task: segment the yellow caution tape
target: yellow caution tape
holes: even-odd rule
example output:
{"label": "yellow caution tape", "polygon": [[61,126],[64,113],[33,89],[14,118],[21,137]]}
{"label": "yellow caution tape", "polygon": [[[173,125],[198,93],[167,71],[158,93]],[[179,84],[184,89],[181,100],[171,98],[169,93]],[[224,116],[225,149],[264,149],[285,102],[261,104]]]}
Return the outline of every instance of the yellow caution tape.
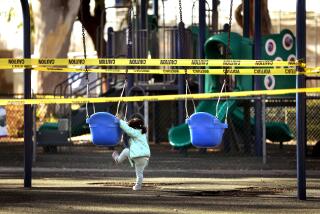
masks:
{"label": "yellow caution tape", "polygon": [[64,98],[64,96],[60,95],[49,95],[35,94],[34,97],[38,99],[51,99]]}
{"label": "yellow caution tape", "polygon": [[[297,72],[295,68],[242,68],[236,69],[238,68],[218,69],[147,69],[141,68],[139,69],[87,69],[88,72],[93,73],[105,73],[122,74],[126,73],[131,74],[188,74],[199,75],[203,74],[218,75],[226,75],[224,74],[231,75],[292,75],[313,74],[317,74],[316,70],[312,69],[305,69],[305,72]],[[35,70],[47,72],[86,72],[86,69],[72,68],[68,68],[46,67],[37,67],[33,69]]]}
{"label": "yellow caution tape", "polygon": [[28,105],[41,104],[65,104],[88,103],[96,103],[119,102],[119,101],[126,102],[131,102],[154,101],[167,101],[189,99],[209,99],[221,97],[244,97],[249,96],[272,95],[281,95],[297,93],[320,93],[320,87],[316,88],[311,88],[289,89],[266,90],[250,91],[231,92],[219,93],[212,93],[194,94],[164,95],[142,96],[118,97],[110,97],[88,98],[81,97],[79,98],[66,98],[44,99],[0,99],[0,106],[9,105],[23,105],[30,104]]}
{"label": "yellow caution tape", "polygon": [[36,66],[26,65],[0,65],[0,69],[2,70],[7,69],[5,70],[14,69],[31,69]]}
{"label": "yellow caution tape", "polygon": [[[100,73],[123,74],[127,73],[130,74],[161,74],[165,75],[170,74],[180,74],[201,75],[205,74],[214,75],[226,75],[224,74],[231,75],[294,75],[319,74],[312,69],[305,69],[306,72],[297,72],[295,68],[243,68],[213,69],[151,69],[141,68],[139,69],[87,69],[87,72],[92,73]],[[33,70],[45,72],[64,72],[62,73],[69,72],[86,72],[86,70],[81,68],[73,68],[51,67],[34,67]]]}
{"label": "yellow caution tape", "polygon": [[[42,98],[40,99],[47,98],[52,98],[52,99],[60,97],[58,98],[64,98],[64,96],[56,95],[55,97],[55,95],[39,94],[33,94],[33,98],[38,98],[36,99],[40,98],[38,99]],[[24,95],[22,94],[18,94],[20,95],[14,95],[14,98],[17,99],[23,99]]]}
{"label": "yellow caution tape", "polygon": [[227,67],[268,67],[283,66],[287,67],[292,66],[298,66],[305,67],[305,64],[298,61],[283,61],[261,60],[235,60],[231,59],[227,60],[213,59],[118,59],[109,58],[89,59],[77,59],[55,58],[28,59],[19,58],[0,58],[0,66],[10,66],[13,68],[17,68],[20,66],[80,66],[89,65],[94,66],[163,66],[185,66],[192,67],[196,66]]}

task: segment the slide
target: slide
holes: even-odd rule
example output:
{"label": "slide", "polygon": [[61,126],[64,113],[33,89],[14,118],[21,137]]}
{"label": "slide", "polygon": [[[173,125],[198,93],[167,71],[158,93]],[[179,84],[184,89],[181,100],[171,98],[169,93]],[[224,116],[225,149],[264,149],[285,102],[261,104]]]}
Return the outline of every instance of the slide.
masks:
{"label": "slide", "polygon": [[[275,122],[271,121],[266,123],[266,138],[271,141],[276,142],[284,142],[292,140],[294,137],[292,133],[287,124],[280,122]],[[169,142],[172,146],[177,148],[179,147],[183,147],[191,145],[190,135],[188,125],[184,123],[170,129],[168,134]],[[235,100],[228,100],[229,110],[229,115],[231,115],[232,120],[235,126],[242,130],[243,130],[244,114],[242,108],[238,107]],[[213,101],[201,101],[196,110],[198,112],[206,112],[215,115],[216,105],[217,101]],[[218,119],[222,122],[225,118],[227,104],[226,101],[224,101],[219,103],[219,108]],[[251,130],[253,135],[254,129],[254,119],[250,117]]]}
{"label": "slide", "polygon": [[[184,123],[170,129],[168,134],[169,142],[173,147],[180,147],[189,146],[191,143],[189,130],[188,125]],[[227,107],[229,108],[228,112],[230,113],[231,112],[236,108],[236,104],[235,100],[229,100],[227,101],[220,101],[218,109],[218,118],[220,121],[224,121],[227,109]],[[209,113],[213,115],[216,115],[216,107],[217,101],[209,100],[205,100],[207,101],[201,101],[197,107],[196,111],[199,112],[205,112]]]}
{"label": "slide", "polygon": [[[294,138],[293,134],[286,123],[280,122],[266,121],[266,138],[271,141],[274,142],[284,142],[292,140]],[[232,120],[235,126],[241,130],[243,128],[244,114],[242,109],[238,107],[231,113]],[[255,127],[254,117],[253,119],[251,116],[250,121],[251,128],[252,134],[253,134]]]}

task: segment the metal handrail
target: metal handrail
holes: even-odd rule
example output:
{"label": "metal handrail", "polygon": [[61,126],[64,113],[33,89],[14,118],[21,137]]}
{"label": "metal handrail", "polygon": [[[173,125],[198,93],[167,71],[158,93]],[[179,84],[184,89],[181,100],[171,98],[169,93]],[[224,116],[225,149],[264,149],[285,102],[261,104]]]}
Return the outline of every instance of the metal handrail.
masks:
{"label": "metal handrail", "polygon": [[56,85],[54,89],[53,95],[56,96],[57,96],[57,91],[60,86],[60,97],[62,94],[62,88],[63,84],[68,83],[70,79],[72,79],[76,76],[81,74],[78,73],[76,73],[71,76],[67,78],[61,82]]}

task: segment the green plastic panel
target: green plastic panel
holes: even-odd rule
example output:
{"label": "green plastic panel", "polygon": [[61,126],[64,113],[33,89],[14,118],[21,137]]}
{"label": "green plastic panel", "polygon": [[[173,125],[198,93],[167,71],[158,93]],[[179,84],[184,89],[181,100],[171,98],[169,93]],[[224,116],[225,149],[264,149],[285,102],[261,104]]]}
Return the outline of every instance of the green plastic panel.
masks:
{"label": "green plastic panel", "polygon": [[[267,60],[295,60],[295,38],[292,32],[288,30],[284,30],[279,34],[273,34],[262,37],[261,46],[261,58]],[[243,37],[236,33],[231,33],[230,45],[231,59],[253,59],[252,52],[253,54],[253,42],[249,39]],[[228,33],[221,33],[213,36],[208,39],[205,45],[205,50],[206,58],[211,59],[219,59],[224,58],[223,49],[227,48],[228,40]],[[295,88],[295,76],[262,76],[261,84],[263,90],[266,89],[270,90],[275,89]],[[236,76],[236,88],[239,90],[253,90],[253,80],[252,76]],[[205,81],[205,92],[215,91],[220,87],[219,76],[206,76]]]}

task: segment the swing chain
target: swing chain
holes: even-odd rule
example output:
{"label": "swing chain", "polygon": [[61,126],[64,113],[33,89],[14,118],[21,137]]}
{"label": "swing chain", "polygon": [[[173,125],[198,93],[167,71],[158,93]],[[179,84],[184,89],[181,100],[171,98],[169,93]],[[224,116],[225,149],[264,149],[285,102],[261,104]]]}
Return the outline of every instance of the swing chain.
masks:
{"label": "swing chain", "polygon": [[179,11],[180,19],[180,23],[184,22],[183,21],[182,14],[182,5],[181,0],[179,0]]}
{"label": "swing chain", "polygon": [[[228,31],[228,36],[226,52],[226,59],[230,59],[231,55],[230,51],[231,41],[231,32],[232,18],[233,2],[233,0],[230,0],[230,6],[229,17],[229,21],[228,26],[229,24]],[[228,75],[227,76],[228,70],[228,68],[225,69],[224,81],[226,81],[226,88],[228,84],[228,79],[227,81]]]}
{"label": "swing chain", "polygon": [[[227,59],[230,59],[231,55],[230,51],[231,41],[231,32],[232,18],[233,4],[233,0],[230,0],[230,4],[229,21],[228,38],[227,51],[226,55]],[[228,82],[228,78],[227,73],[228,69],[227,67],[225,74],[224,80],[225,88],[225,92],[227,92]],[[227,109],[226,113],[225,122],[227,123],[228,114],[229,106],[228,100],[226,101],[227,103]]]}
{"label": "swing chain", "polygon": [[131,4],[131,8],[130,6],[128,13],[128,18],[127,23],[128,21],[128,29],[127,34],[128,32],[127,39],[127,44],[132,44],[132,34],[133,30],[132,21],[132,13],[134,16],[133,7]]}
{"label": "swing chain", "polygon": [[184,34],[184,25],[182,17],[182,5],[181,0],[179,0],[179,11],[180,21],[178,25],[178,29],[179,43],[178,43],[181,54],[180,52],[180,58],[183,58],[182,54],[183,54],[182,48],[183,44]]}
{"label": "swing chain", "polygon": [[[186,77],[185,84],[186,88],[185,86],[186,95],[187,95],[189,91],[189,94],[193,94],[191,92],[187,78]],[[187,120],[189,117],[189,115],[187,106],[187,102],[188,100],[186,96],[185,100],[185,104],[186,118]],[[192,101],[194,112],[196,112],[196,108],[195,103],[193,98],[191,99]],[[187,69],[185,69],[186,74],[184,75],[187,75]]]}
{"label": "swing chain", "polygon": [[[188,87],[187,73],[187,69],[185,69],[185,92],[187,96],[189,85]],[[185,104],[186,118],[187,120],[189,117],[189,115],[187,106],[187,102],[188,100],[186,96],[185,100]]]}
{"label": "swing chain", "polygon": [[[127,79],[125,79],[122,90],[120,96],[120,98],[122,98],[126,88],[127,84]],[[121,100],[119,100],[117,105],[116,116],[117,117],[121,118],[120,117],[119,112]],[[127,108],[127,104],[126,107],[126,111],[124,116],[124,120],[126,120]]]}
{"label": "swing chain", "polygon": [[232,16],[233,4],[233,0],[230,0],[230,4],[229,19],[229,24],[228,33],[228,37],[226,55],[227,59],[231,58],[230,57],[230,50],[231,36],[231,32]]}
{"label": "swing chain", "polygon": [[[179,0],[179,18],[180,18],[178,26],[178,40],[179,54],[179,58],[183,58],[183,53],[182,49],[183,45],[183,35],[184,25],[182,15],[182,5],[181,0]],[[187,88],[188,87],[187,80],[187,69],[185,68],[184,67],[185,71],[184,77],[185,79],[185,90],[186,96],[188,91]],[[187,109],[187,96],[185,99],[184,105],[185,103],[186,118],[189,118],[188,110]]]}
{"label": "swing chain", "polygon": [[[87,57],[86,45],[85,34],[85,28],[83,23],[81,23],[82,27],[82,40],[83,46],[84,58],[86,61]],[[89,97],[89,77],[87,65],[85,63],[85,71],[86,87],[86,93],[88,99]],[[88,100],[86,103],[86,118],[89,118],[88,105]],[[95,107],[93,103],[93,108],[95,114]],[[81,16],[83,16],[83,13],[81,9]]]}
{"label": "swing chain", "polygon": [[[89,97],[89,77],[87,65],[85,65],[85,71],[86,87],[86,93],[88,99]],[[82,37],[83,43],[84,55],[84,59],[88,58],[87,57],[86,50],[85,33],[85,29],[82,23]],[[89,118],[88,104],[88,100],[86,103],[86,118]],[[95,114],[95,106],[93,102],[93,110]]]}
{"label": "swing chain", "polygon": [[[180,50],[180,58],[184,58],[182,49],[184,40],[184,25],[182,17],[182,5],[181,0],[179,0],[179,13],[180,21],[178,27],[179,45],[178,43]],[[191,91],[189,87],[188,78],[187,68],[185,66],[184,68],[185,72],[184,76],[185,80],[185,92],[187,96],[188,92],[190,93],[188,94],[191,94]],[[185,100],[185,104],[186,118],[187,120],[189,117],[189,115],[187,106],[187,102],[188,100],[186,96]],[[194,112],[196,112],[196,109],[194,100],[192,97],[193,109],[194,107]]]}
{"label": "swing chain", "polygon": [[[228,31],[228,38],[226,50],[225,55],[226,53],[226,59],[230,59],[231,55],[230,57],[231,36],[231,32],[232,16],[233,4],[233,0],[230,0],[230,6],[229,17],[229,21],[228,26],[229,24]],[[218,118],[219,113],[218,109],[221,96],[221,94],[224,92],[222,91],[227,92],[228,82],[228,67],[225,68],[223,85],[222,85],[220,93],[216,106],[216,117]],[[226,109],[225,123],[227,123],[228,117],[229,104],[227,99],[226,98],[227,111]]]}
{"label": "swing chain", "polygon": [[[85,33],[85,28],[83,24],[82,25],[82,38],[83,44],[84,58],[85,60],[87,57],[86,48]],[[88,79],[88,73],[87,66],[85,63],[86,78]]]}
{"label": "swing chain", "polygon": [[[127,40],[127,44],[132,44],[132,38],[131,40],[132,34],[132,19],[133,9],[132,5],[129,9],[128,14],[128,23]],[[127,84],[128,86],[128,68],[126,67],[125,79],[124,80],[122,91],[120,97],[122,98],[126,90]],[[116,116],[120,118],[119,112],[120,106],[121,101],[119,100],[117,105]],[[125,107],[125,113],[123,119],[126,120],[128,105],[126,102]]]}
{"label": "swing chain", "polygon": [[165,20],[165,5],[164,0],[162,0],[162,14],[163,12],[162,17],[163,37],[163,58],[166,58],[166,36],[165,34],[166,30],[164,29],[166,29],[165,25],[166,27]]}

